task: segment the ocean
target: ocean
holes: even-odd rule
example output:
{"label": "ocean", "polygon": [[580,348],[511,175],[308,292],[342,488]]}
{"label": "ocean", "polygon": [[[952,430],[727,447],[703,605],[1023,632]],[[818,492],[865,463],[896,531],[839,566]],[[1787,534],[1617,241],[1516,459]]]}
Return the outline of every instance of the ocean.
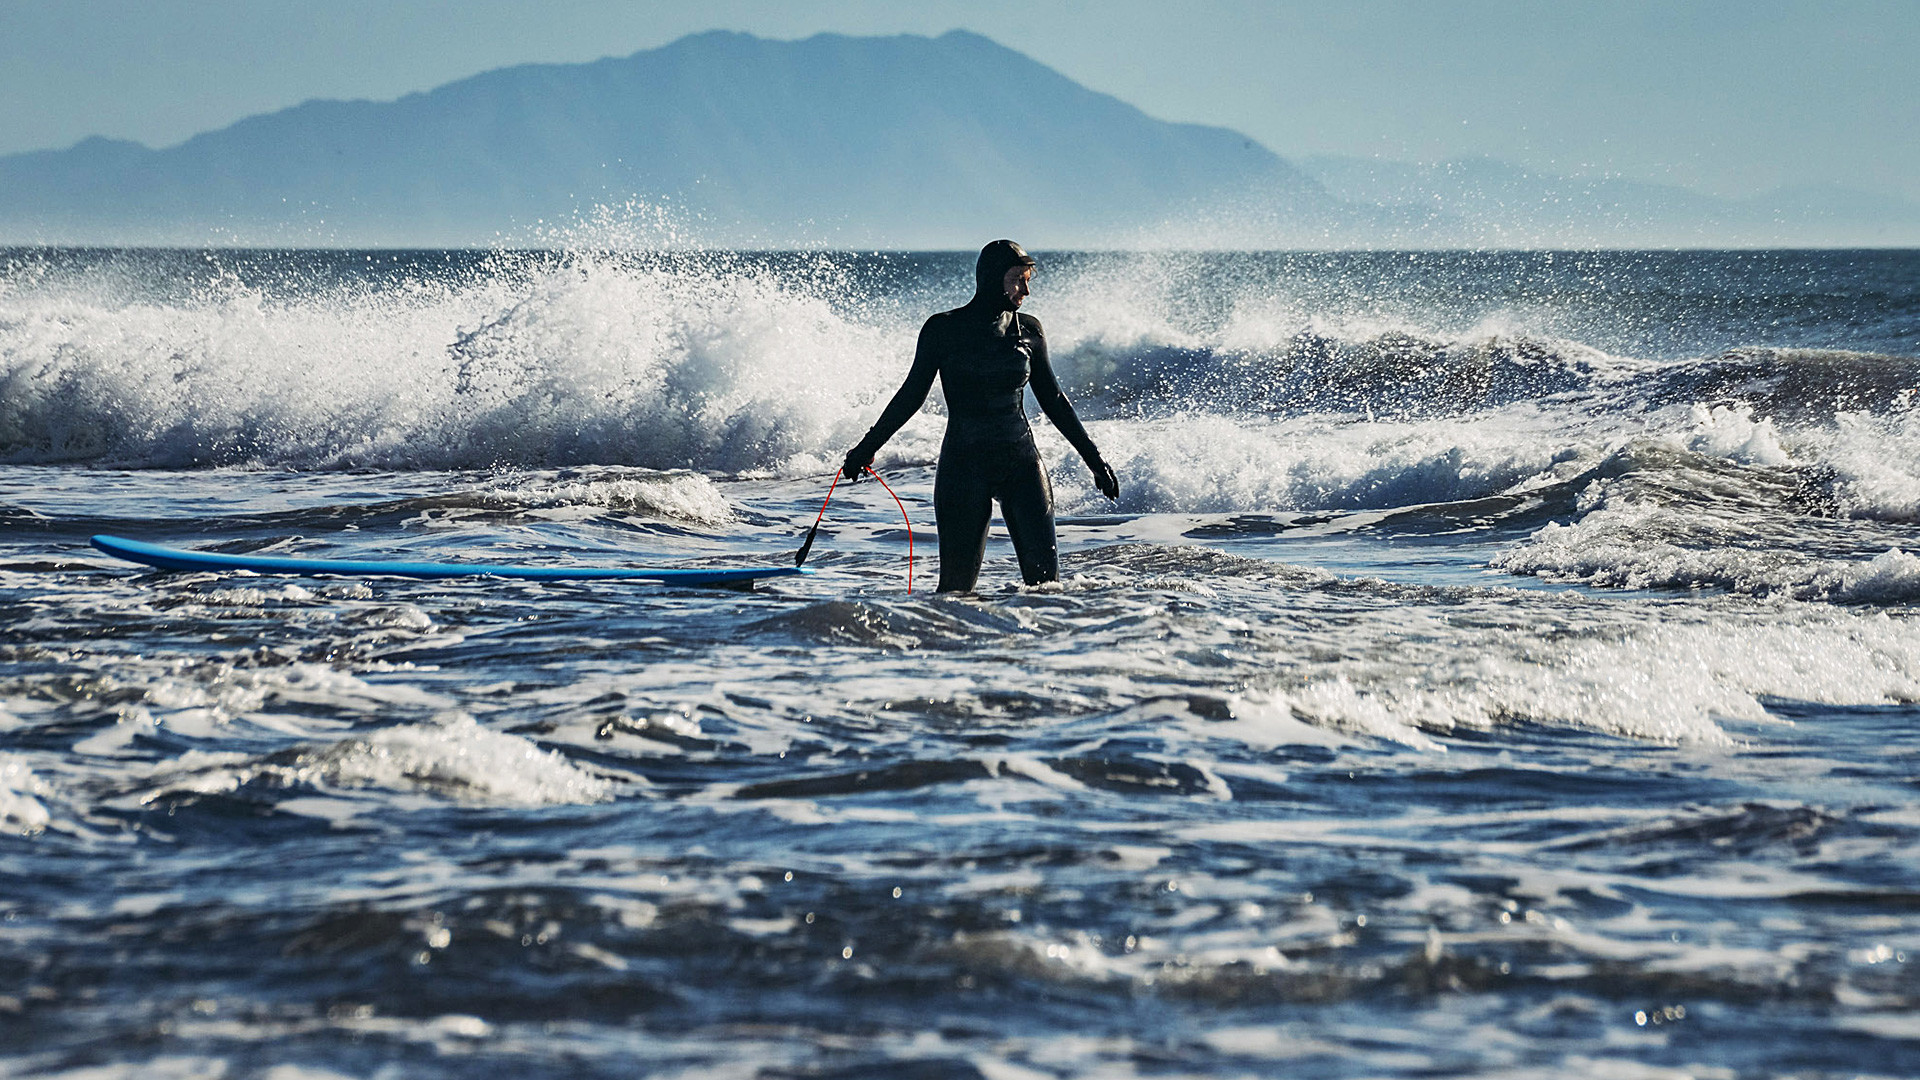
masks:
{"label": "ocean", "polygon": [[0,264],[0,1075],[44,1077],[907,1077],[1902,1077],[1920,1072],[1920,251],[1043,253],[1032,300],[1062,380],[1122,484],[1111,505],[1044,419],[1035,428],[1057,490],[1064,580],[1024,588],[997,522],[977,595],[937,596],[931,469],[943,428],[938,394],[876,460],[903,510],[874,483],[835,492],[805,576],[741,591],[588,583],[147,573],[88,548],[95,532],[234,553],[574,565],[747,566],[790,562],[840,460],[905,375],[920,321],[970,292],[972,254],[584,250],[520,252],[3,250]]}

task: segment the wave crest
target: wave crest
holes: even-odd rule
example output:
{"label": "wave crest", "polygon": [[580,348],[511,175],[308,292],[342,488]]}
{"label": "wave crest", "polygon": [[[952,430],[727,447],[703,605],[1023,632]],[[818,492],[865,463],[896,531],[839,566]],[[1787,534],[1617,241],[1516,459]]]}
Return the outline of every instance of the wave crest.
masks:
{"label": "wave crest", "polygon": [[331,288],[288,301],[230,282],[190,302],[96,295],[95,290],[15,290],[0,298],[0,459],[16,463],[93,462],[168,467],[255,463],[301,467],[455,468],[613,464],[734,471],[773,467],[853,441],[861,418],[899,368],[900,335],[841,317],[807,275],[782,274],[719,257],[675,262],[573,254],[551,263],[494,266],[466,278],[413,278],[377,288]]}

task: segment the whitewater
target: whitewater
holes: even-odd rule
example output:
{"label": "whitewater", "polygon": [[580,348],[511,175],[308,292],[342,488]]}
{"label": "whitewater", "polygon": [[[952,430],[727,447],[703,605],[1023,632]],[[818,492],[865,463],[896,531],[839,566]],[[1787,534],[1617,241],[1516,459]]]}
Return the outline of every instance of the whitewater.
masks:
{"label": "whitewater", "polygon": [[41,1077],[499,1075],[746,1077],[1395,1076],[1910,1076],[1920,1036],[1920,252],[1043,253],[1032,299],[1063,385],[1122,482],[1118,505],[1101,498],[1067,443],[1036,417],[1059,508],[1064,580],[1026,589],[996,522],[978,595],[934,596],[932,472],[944,424],[939,393],[875,461],[913,520],[914,591],[899,508],[874,484],[836,491],[804,577],[737,591],[568,583],[149,573],[89,549],[95,532],[220,551],[351,559],[711,567],[790,563],[839,463],[905,375],[921,320],[971,291],[971,254],[625,250],[584,244],[539,251],[0,250],[0,1074]]}

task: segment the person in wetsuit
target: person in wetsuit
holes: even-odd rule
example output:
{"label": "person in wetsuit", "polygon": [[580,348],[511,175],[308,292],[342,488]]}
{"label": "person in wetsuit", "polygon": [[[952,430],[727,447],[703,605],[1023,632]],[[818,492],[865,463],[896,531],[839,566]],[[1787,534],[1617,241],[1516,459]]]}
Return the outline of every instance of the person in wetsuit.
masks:
{"label": "person in wetsuit", "polygon": [[1018,313],[1037,262],[1012,240],[997,240],[983,247],[976,264],[976,291],[966,306],[932,315],[922,327],[910,373],[873,426],[845,458],[841,472],[849,482],[857,481],[884,443],[922,407],[938,374],[948,408],[948,424],[937,467],[934,498],[939,541],[940,591],[972,591],[979,577],[994,499],[998,500],[1027,585],[1058,580],[1058,557],[1050,481],[1037,452],[1024,407],[1024,389],[1030,384],[1045,414],[1077,450],[1093,474],[1096,487],[1110,499],[1118,500],[1118,480],[1085,430],[1050,367],[1045,338],[1038,319]]}

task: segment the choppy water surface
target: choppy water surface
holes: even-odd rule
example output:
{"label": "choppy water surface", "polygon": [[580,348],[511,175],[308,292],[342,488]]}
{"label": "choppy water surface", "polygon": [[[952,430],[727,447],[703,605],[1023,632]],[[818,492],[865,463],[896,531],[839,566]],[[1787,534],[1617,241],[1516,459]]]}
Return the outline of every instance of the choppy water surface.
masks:
{"label": "choppy water surface", "polygon": [[740,593],[627,586],[148,574],[87,549],[96,531],[218,550],[562,564],[733,565],[789,558],[836,462],[904,372],[919,317],[960,300],[964,256],[33,252],[0,254],[0,1072],[38,1076],[1267,1076],[1905,1076],[1920,1052],[1920,484],[1920,258],[1910,253],[1058,256],[1046,260],[1032,308],[1125,493],[1106,507],[1059,438],[1044,434],[1062,508],[1066,581],[1022,590],[1000,537],[977,597],[929,596],[935,409],[908,426],[877,462],[913,513],[922,561],[908,596],[899,511],[873,484],[837,493],[807,576]]}

